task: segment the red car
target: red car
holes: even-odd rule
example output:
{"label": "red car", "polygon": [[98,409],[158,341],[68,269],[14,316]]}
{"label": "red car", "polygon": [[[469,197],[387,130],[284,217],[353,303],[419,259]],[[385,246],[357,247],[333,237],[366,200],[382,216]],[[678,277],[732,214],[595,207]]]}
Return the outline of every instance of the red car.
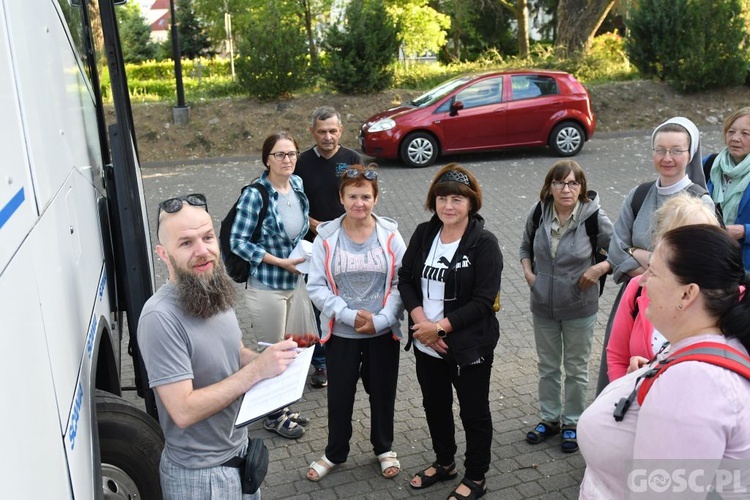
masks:
{"label": "red car", "polygon": [[384,159],[399,158],[409,166],[420,167],[430,165],[440,155],[515,147],[548,146],[559,156],[573,156],[580,152],[585,141],[593,136],[596,122],[587,90],[569,73],[553,71],[519,70],[515,71],[492,72],[460,76],[447,81],[407,104],[374,115],[361,127],[359,138],[361,149],[366,155]]}

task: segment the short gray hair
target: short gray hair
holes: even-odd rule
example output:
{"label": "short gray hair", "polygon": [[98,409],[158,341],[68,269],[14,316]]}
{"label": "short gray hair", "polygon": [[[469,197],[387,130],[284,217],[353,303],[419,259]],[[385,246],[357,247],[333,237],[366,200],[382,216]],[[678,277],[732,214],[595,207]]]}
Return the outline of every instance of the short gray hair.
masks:
{"label": "short gray hair", "polygon": [[330,106],[322,106],[313,111],[312,115],[311,126],[315,127],[317,121],[324,121],[334,116],[337,118],[339,126],[342,124],[340,114],[336,110],[336,109]]}

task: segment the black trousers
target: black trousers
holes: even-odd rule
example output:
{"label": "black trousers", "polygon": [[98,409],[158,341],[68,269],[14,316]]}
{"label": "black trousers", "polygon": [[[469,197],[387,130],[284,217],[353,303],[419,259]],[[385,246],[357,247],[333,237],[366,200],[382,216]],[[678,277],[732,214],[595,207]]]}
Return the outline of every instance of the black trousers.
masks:
{"label": "black trousers", "polygon": [[329,435],[325,455],[331,462],[338,464],[346,461],[350,450],[349,442],[352,435],[352,416],[358,378],[362,377],[364,387],[369,396],[371,415],[370,439],[375,455],[390,451],[394,436],[394,418],[396,391],[398,375],[400,343],[389,334],[363,339],[351,339],[333,336],[326,342],[326,358],[328,374],[328,425]]}
{"label": "black trousers", "polygon": [[488,356],[480,363],[463,367],[459,371],[458,366],[454,363],[427,355],[415,348],[417,377],[422,391],[425,413],[437,462],[442,465],[446,466],[454,462],[456,452],[455,427],[452,407],[454,386],[459,402],[461,419],[466,437],[465,470],[465,477],[474,481],[483,481],[490,464],[493,429],[489,403],[489,384],[493,358]]}

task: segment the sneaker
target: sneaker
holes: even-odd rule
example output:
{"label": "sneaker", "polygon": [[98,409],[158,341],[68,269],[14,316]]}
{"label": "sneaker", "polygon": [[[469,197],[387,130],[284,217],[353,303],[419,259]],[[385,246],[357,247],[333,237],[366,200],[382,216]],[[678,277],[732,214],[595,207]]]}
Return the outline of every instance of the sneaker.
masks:
{"label": "sneaker", "polygon": [[327,376],[327,368],[316,368],[314,373],[312,374],[310,383],[312,387],[316,388],[320,388],[327,387],[328,383]]}
{"label": "sneaker", "polygon": [[297,412],[293,412],[288,406],[284,410],[286,417],[295,423],[303,427],[308,425],[310,421],[309,418],[306,417]]}
{"label": "sneaker", "polygon": [[304,435],[305,429],[296,423],[290,418],[288,417],[287,413],[282,413],[282,415],[275,419],[270,418],[266,418],[263,423],[263,427],[267,430],[278,434],[283,437],[290,439],[297,439]]}

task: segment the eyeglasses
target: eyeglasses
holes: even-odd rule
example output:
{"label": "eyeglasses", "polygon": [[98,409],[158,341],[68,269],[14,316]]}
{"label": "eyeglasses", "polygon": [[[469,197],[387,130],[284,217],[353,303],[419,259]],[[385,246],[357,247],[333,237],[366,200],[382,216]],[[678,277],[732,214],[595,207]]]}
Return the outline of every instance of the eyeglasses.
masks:
{"label": "eyeglasses", "polygon": [[291,160],[296,160],[299,155],[299,151],[291,151],[287,152],[278,152],[270,153],[270,156],[273,156],[276,160],[281,161],[283,161],[285,157],[287,157]]}
{"label": "eyeglasses", "polygon": [[579,189],[582,184],[577,181],[571,181],[567,182],[561,181],[552,181],[552,187],[557,190],[560,191],[564,189],[567,186],[571,191]]}
{"label": "eyeglasses", "polygon": [[653,152],[655,156],[662,157],[666,156],[667,154],[673,157],[679,156],[689,151],[685,149],[674,148],[672,149],[658,148],[654,148]]}
{"label": "eyeglasses", "polygon": [[378,172],[374,170],[370,169],[366,169],[362,170],[353,168],[349,168],[344,171],[344,176],[348,178],[356,178],[362,176],[368,180],[374,180],[378,178]]}
{"label": "eyeglasses", "polygon": [[183,201],[193,206],[202,206],[207,212],[207,201],[204,194],[196,193],[186,195],[172,198],[163,201],[158,205],[159,209],[157,216],[157,235],[158,237],[160,215],[161,211],[168,213],[175,213],[181,210],[183,206]]}

